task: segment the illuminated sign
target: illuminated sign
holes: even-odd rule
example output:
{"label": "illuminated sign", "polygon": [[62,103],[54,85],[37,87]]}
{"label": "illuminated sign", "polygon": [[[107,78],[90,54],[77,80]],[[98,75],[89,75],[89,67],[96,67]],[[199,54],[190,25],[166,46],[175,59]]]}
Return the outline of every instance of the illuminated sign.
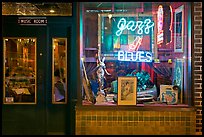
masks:
{"label": "illuminated sign", "polygon": [[130,51],[137,51],[139,48],[142,42],[143,36],[137,36],[133,42],[134,43],[132,43],[128,45]]}
{"label": "illuminated sign", "polygon": [[19,17],[18,20],[18,24],[23,25],[37,25],[38,26],[43,25],[47,25],[47,21],[46,17]]}
{"label": "illuminated sign", "polygon": [[[172,40],[172,28],[173,20],[173,16],[172,7],[170,6],[169,5],[170,9],[170,15],[171,15],[170,19],[171,17],[170,21],[170,25],[169,29],[170,33],[170,38],[169,42],[173,41]],[[168,44],[168,43],[167,42],[167,44]]]}
{"label": "illuminated sign", "polygon": [[126,61],[141,62],[152,62],[152,53],[147,51],[141,51],[131,52],[123,51],[119,51],[118,54],[118,60],[121,61]]}
{"label": "illuminated sign", "polygon": [[150,20],[152,19],[146,19],[143,21],[126,21],[126,19],[125,18],[121,18],[118,23],[117,26],[118,30],[116,31],[116,35],[119,36],[120,36],[125,29],[132,31],[135,31],[137,28],[137,34],[148,34],[150,33],[150,29],[153,28],[154,24],[155,23]]}
{"label": "illuminated sign", "polygon": [[138,51],[138,50],[142,43],[143,37],[142,35],[148,35],[154,26],[154,22],[151,21],[151,19],[146,19],[143,21],[134,21],[132,20],[128,21],[124,18],[121,18],[118,23],[117,26],[118,30],[116,31],[116,35],[119,36],[123,33],[123,31],[127,29],[128,30],[134,32],[134,31],[140,36],[136,36],[136,37],[132,43],[128,45],[128,47],[129,51],[124,51],[122,50],[118,52],[118,60],[121,61],[125,61],[142,62],[152,62],[152,53],[147,51]]}
{"label": "illuminated sign", "polygon": [[157,16],[157,20],[158,28],[157,26],[158,31],[157,36],[157,44],[159,44],[163,43],[164,38],[163,29],[163,23],[164,17],[163,16],[164,14],[162,5],[161,4],[158,8]]}
{"label": "illuminated sign", "polygon": [[159,5],[157,13],[157,32],[158,30],[157,35],[157,44],[163,44],[161,43],[169,44],[167,43],[171,42],[172,32],[172,7],[170,6],[164,5],[166,6]]}

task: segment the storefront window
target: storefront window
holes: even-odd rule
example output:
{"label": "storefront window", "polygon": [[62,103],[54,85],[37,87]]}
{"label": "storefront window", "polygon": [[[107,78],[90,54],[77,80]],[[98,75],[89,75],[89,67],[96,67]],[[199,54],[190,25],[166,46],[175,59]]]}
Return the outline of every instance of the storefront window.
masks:
{"label": "storefront window", "polygon": [[52,75],[53,73],[52,92],[52,100],[53,104],[63,104],[67,102],[67,72],[66,74],[67,70],[67,59],[66,61],[67,53],[66,49],[67,45],[66,42],[66,38],[53,38],[53,47],[52,45],[53,53],[53,71]]}
{"label": "storefront window", "polygon": [[[184,2],[152,2],[90,2],[85,2],[81,4],[82,13],[80,13],[82,26],[80,29],[81,37],[81,52],[82,82],[82,104],[85,105],[91,104],[100,105],[118,105],[122,104],[131,105],[150,104],[183,105],[190,105],[187,98],[191,97],[191,80],[184,80],[192,76],[187,76],[191,70],[186,66],[191,66],[191,35],[189,29],[191,29],[191,23],[190,19],[191,11],[191,7],[190,3]],[[130,83],[129,93],[123,93],[125,90],[126,83]],[[124,94],[134,96],[121,100]],[[135,82],[131,77],[136,77],[136,86],[131,84]]]}
{"label": "storefront window", "polygon": [[36,102],[36,39],[34,38],[5,38],[3,39],[4,45],[4,76],[4,100],[3,100],[5,104],[20,104],[24,103],[29,104],[35,104]]}

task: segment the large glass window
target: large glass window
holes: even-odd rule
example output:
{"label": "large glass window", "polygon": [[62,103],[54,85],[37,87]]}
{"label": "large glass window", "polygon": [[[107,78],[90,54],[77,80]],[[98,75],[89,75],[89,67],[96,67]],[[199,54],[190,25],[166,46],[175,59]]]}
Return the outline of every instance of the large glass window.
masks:
{"label": "large glass window", "polygon": [[53,44],[52,48],[53,54],[53,73],[52,90],[52,102],[55,104],[63,104],[67,102],[67,62],[67,39],[65,38],[53,38]]}
{"label": "large glass window", "polygon": [[[82,90],[81,92],[83,105],[93,104],[114,105],[118,105],[119,98],[117,97],[124,92],[119,90],[125,90],[126,83],[131,83],[131,78],[136,76],[136,89],[128,88],[132,90],[127,92],[133,93],[136,91],[136,103],[133,105],[148,104],[186,105],[189,104],[188,100],[191,96],[191,80],[186,80],[191,70],[186,66],[191,66],[191,36],[189,29],[191,29],[191,23],[190,19],[191,11],[191,4],[186,2],[126,2],[85,2],[80,5],[81,11],[81,19],[80,23],[82,23],[80,30],[82,43],[81,41],[80,46],[82,74]],[[128,102],[135,102],[135,100],[130,100],[135,98],[129,97]],[[124,99],[124,104],[127,104]]]}
{"label": "large glass window", "polygon": [[4,45],[4,65],[4,87],[3,102],[6,104],[17,104],[28,103],[35,104],[36,102],[36,39],[34,38],[5,38],[3,39]]}

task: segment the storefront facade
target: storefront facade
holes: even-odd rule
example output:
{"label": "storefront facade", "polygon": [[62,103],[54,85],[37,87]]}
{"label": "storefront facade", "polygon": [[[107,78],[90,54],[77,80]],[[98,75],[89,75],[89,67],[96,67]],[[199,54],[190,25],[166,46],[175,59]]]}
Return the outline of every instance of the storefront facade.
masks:
{"label": "storefront facade", "polygon": [[[61,8],[61,13],[52,15],[41,13],[37,16],[29,13],[36,7],[41,9],[49,3],[15,3],[12,7],[12,1],[9,7],[2,17],[3,43],[2,50],[3,60],[2,91],[2,134],[7,135],[101,135],[202,135],[202,2],[89,2],[67,3],[50,3],[54,7]],[[60,103],[55,97],[55,82],[58,68],[60,72],[65,88],[64,100]],[[7,15],[14,5],[21,9],[17,15]],[[35,10],[38,15],[40,10]]]}

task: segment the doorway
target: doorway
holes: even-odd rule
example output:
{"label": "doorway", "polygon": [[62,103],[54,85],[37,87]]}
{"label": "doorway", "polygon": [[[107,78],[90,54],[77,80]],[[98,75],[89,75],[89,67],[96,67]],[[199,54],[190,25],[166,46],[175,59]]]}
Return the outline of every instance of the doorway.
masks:
{"label": "doorway", "polygon": [[[70,65],[69,61],[70,57],[67,53],[71,46],[71,28],[70,17],[51,17],[47,18],[48,24],[43,26],[21,25],[17,24],[18,16],[3,16],[3,50],[3,56],[4,60],[3,65],[3,94],[2,117],[2,135],[62,135],[71,134],[70,127],[71,123],[70,122],[70,117],[71,109],[69,101],[71,97],[69,95],[69,77],[68,79]],[[65,96],[65,102],[54,102],[54,71],[58,66],[64,68]],[[55,49],[60,49],[57,53]],[[8,93],[6,92],[8,88],[10,89]],[[9,74],[7,78],[7,70]]]}

